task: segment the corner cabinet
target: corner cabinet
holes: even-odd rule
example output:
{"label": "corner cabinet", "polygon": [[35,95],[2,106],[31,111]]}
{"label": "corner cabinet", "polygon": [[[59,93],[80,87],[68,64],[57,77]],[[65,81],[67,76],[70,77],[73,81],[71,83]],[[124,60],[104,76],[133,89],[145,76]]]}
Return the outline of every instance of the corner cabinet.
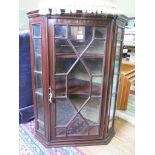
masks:
{"label": "corner cabinet", "polygon": [[116,106],[117,95],[121,57],[124,28],[126,21],[126,17],[124,16],[101,15],[83,16],[79,14],[69,14],[51,15],[50,13],[46,15],[39,15],[39,11],[33,11],[28,13],[30,28],[31,61],[32,73],[33,96],[35,111],[35,134],[38,139],[47,146],[78,145],[86,145],[107,144],[115,134],[114,129],[115,110]]}

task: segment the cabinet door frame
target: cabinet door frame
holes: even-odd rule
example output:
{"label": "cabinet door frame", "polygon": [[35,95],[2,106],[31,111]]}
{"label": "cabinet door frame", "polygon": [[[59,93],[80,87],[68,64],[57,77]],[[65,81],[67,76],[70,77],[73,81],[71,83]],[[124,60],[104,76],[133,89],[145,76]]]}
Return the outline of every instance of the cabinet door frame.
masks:
{"label": "cabinet door frame", "polygon": [[[125,27],[125,23],[120,21],[119,20],[118,18],[117,20],[112,23],[112,28],[111,26],[113,33],[112,43],[110,60],[111,64],[110,62],[109,78],[110,76],[109,80],[110,80],[109,84],[108,93],[109,95],[107,97],[107,118],[105,120],[105,125],[106,127],[104,131],[105,135],[105,137],[111,134],[114,130],[114,121],[116,110],[117,99],[118,95],[118,91],[120,76],[120,68],[122,61],[123,46],[123,42],[124,36],[123,37]],[[116,87],[115,99],[115,103],[113,115],[112,126],[109,130],[108,126],[109,127],[110,118],[109,120],[110,116],[111,100],[113,94],[112,91],[113,83],[114,71],[116,55],[117,41],[121,42],[119,57],[118,75]],[[122,31],[121,38],[121,40],[117,40],[117,35],[119,27]]]}
{"label": "cabinet door frame", "polygon": [[[49,115],[48,110],[49,109],[48,104],[48,96],[49,80],[49,76],[48,59],[48,44],[47,27],[47,17],[45,16],[37,16],[39,17],[31,18],[29,19],[30,35],[30,47],[31,63],[32,81],[33,100],[34,105],[35,123],[35,128],[36,136],[40,137],[44,139],[49,140],[48,136],[49,134],[49,123],[47,123],[49,119]],[[40,24],[41,26],[41,42],[42,62],[42,76],[43,94],[43,99],[44,117],[44,133],[38,130],[38,117],[37,113],[38,113],[36,97],[35,92],[35,76],[34,72],[35,68],[34,59],[33,39],[33,25],[35,25],[36,24]]]}
{"label": "cabinet door frame", "polygon": [[[103,139],[104,133],[105,123],[104,121],[107,116],[106,113],[107,110],[106,105],[107,107],[106,103],[107,95],[108,83],[110,63],[111,43],[112,38],[111,23],[112,20],[104,20],[106,19],[100,20],[96,19],[92,20],[93,19],[88,20],[84,19],[60,19],[54,18],[56,19],[48,19],[48,23],[49,49],[49,55],[50,63],[49,61],[50,67],[50,81],[49,79],[51,89],[53,96],[54,97],[52,101],[53,103],[50,104],[50,118],[51,118],[50,138],[51,142],[67,141],[78,140],[84,140]],[[94,26],[106,26],[107,28],[106,48],[104,57],[103,58],[104,73],[104,77],[102,91],[102,99],[101,107],[100,112],[101,110],[100,119],[100,124],[99,135],[91,136],[92,135],[86,136],[76,136],[60,137],[56,137],[55,130],[55,121],[56,115],[55,108],[56,103],[55,98],[55,77],[54,79],[55,71],[55,59],[54,32],[54,25],[56,24],[62,25],[89,26],[87,25]]]}

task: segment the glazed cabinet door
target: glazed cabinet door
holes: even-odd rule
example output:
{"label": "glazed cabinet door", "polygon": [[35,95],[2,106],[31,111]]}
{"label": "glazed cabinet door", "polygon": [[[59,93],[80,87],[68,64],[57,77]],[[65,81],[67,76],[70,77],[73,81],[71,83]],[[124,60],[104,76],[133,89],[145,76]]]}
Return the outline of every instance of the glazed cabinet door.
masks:
{"label": "glazed cabinet door", "polygon": [[30,37],[31,57],[31,63],[32,79],[33,95],[35,118],[35,129],[38,134],[43,137],[46,135],[46,129],[45,124],[47,116],[47,112],[46,112],[48,100],[48,74],[47,55],[47,51],[46,46],[47,48],[46,37],[46,19],[42,17],[37,17],[33,19],[30,19]]}
{"label": "glazed cabinet door", "polygon": [[[98,138],[102,136],[103,126],[101,121],[101,117],[103,117],[103,102],[104,94],[103,90],[104,76],[105,60],[107,44],[107,31],[108,23],[100,22],[100,24],[95,24],[94,25],[95,21],[91,22],[81,21],[71,21],[62,24],[62,21],[56,22],[51,20],[49,28],[50,34],[50,45],[52,45],[50,52],[52,61],[51,68],[51,72],[53,72],[54,77],[51,77],[51,85],[53,98],[53,102],[51,112],[51,124],[55,125],[51,130],[52,138],[57,140],[74,139],[92,139]],[[54,113],[54,117],[52,117]]]}

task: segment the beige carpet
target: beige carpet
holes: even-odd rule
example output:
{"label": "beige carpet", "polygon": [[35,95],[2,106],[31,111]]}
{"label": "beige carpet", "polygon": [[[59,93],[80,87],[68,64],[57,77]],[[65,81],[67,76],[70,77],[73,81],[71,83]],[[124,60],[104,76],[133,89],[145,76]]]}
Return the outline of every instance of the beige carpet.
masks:
{"label": "beige carpet", "polygon": [[134,133],[134,125],[131,124],[126,121],[123,120],[117,117],[116,120],[115,128],[116,134],[115,136],[108,145],[102,145],[92,146],[78,147],[87,155],[134,155],[135,140]]}

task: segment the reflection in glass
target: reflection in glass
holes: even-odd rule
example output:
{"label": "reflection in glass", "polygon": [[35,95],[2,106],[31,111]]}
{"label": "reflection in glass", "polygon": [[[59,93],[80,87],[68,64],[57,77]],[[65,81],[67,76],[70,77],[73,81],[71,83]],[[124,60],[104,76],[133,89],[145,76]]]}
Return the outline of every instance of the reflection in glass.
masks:
{"label": "reflection in glass", "polygon": [[95,126],[90,126],[89,129],[89,135],[98,135],[99,133],[99,126],[97,125]]}
{"label": "reflection in glass", "polygon": [[76,111],[72,104],[65,98],[61,98],[63,99],[56,99],[56,123],[57,127],[59,125],[66,125],[76,113]]}
{"label": "reflection in glass", "polygon": [[92,30],[93,30],[91,26],[69,26],[69,36],[68,36],[74,46],[77,51],[77,52],[81,53],[86,47],[89,44],[92,39],[92,33],[93,35]]}
{"label": "reflection in glass", "polygon": [[77,58],[71,58],[69,59],[56,57],[56,73],[67,73],[74,63],[75,63],[76,59]]}
{"label": "reflection in glass", "polygon": [[119,60],[121,52],[121,42],[117,42],[116,47],[116,58],[115,59]]}
{"label": "reflection in glass", "polygon": [[68,39],[55,39],[55,48],[56,54],[57,56],[61,56],[65,54],[66,56],[71,54],[75,54],[74,50],[73,49],[67,40]]}
{"label": "reflection in glass", "polygon": [[106,28],[102,27],[95,27],[95,38],[105,38],[106,36]]}
{"label": "reflection in glass", "polygon": [[110,113],[109,120],[112,120],[113,118],[115,106],[116,95],[112,95],[111,100]]}
{"label": "reflection in glass", "polygon": [[66,96],[66,76],[55,76],[56,92],[56,96]]}
{"label": "reflection in glass", "polygon": [[42,89],[42,74],[38,73],[35,73],[35,85],[36,89]]}
{"label": "reflection in glass", "polygon": [[115,60],[114,65],[114,74],[118,74],[119,72],[119,67],[120,61],[119,60]]}
{"label": "reflection in glass", "polygon": [[38,110],[38,119],[42,121],[44,121],[44,115],[43,102],[43,96],[41,95],[36,94],[37,110]]}
{"label": "reflection in glass", "polygon": [[118,28],[117,36],[117,40],[122,40],[122,31],[123,33],[122,28]]}
{"label": "reflection in glass", "polygon": [[59,137],[67,135],[66,134],[66,128],[62,127],[58,127],[60,128],[56,128],[56,136],[58,137],[59,135]]}
{"label": "reflection in glass", "polygon": [[40,37],[41,35],[41,28],[40,24],[33,24],[33,37]]}
{"label": "reflection in glass", "polygon": [[38,39],[33,39],[33,44],[34,52],[38,54],[41,54],[41,39],[40,39],[36,38]]}
{"label": "reflection in glass", "polygon": [[118,79],[118,75],[117,74],[113,76],[113,82],[112,93],[117,93],[117,87]]}
{"label": "reflection in glass", "polygon": [[77,110],[79,110],[88,98],[88,96],[87,95],[79,94],[69,94],[68,97],[73,105],[75,106]]}
{"label": "reflection in glass", "polygon": [[78,62],[68,75],[68,94],[78,94],[87,95],[88,97],[89,93],[90,83],[90,78],[88,73],[83,65],[79,60]]}
{"label": "reflection in glass", "polygon": [[88,126],[81,116],[78,114],[70,123],[67,128],[67,135],[70,135],[68,136],[73,135],[88,135]]}
{"label": "reflection in glass", "polygon": [[43,96],[41,95],[36,94],[36,99],[37,107],[37,111],[38,125],[38,129],[42,131],[44,131],[44,111],[43,100]]}
{"label": "reflection in glass", "polygon": [[95,96],[101,96],[102,94],[101,90],[102,92],[102,87],[103,77],[93,76],[92,81],[92,95]]}
{"label": "reflection in glass", "polygon": [[60,38],[66,38],[67,36],[67,26],[59,25],[55,25],[55,37]]}
{"label": "reflection in glass", "polygon": [[108,128],[111,129],[113,124],[113,120],[109,121],[109,123]]}
{"label": "reflection in glass", "polygon": [[34,61],[35,65],[35,70],[38,71],[42,71],[42,62],[41,58],[42,58],[39,54],[38,56],[35,52],[34,58],[35,56],[35,63]]}
{"label": "reflection in glass", "polygon": [[95,59],[98,55],[99,56],[103,57],[103,55],[105,51],[105,40],[103,39],[97,40],[99,39],[94,39],[93,41],[88,48],[84,54],[84,56],[94,56]]}
{"label": "reflection in glass", "polygon": [[90,58],[88,57],[87,59],[87,57],[83,59],[85,64],[86,64],[88,68],[90,73],[94,75],[103,74],[103,57],[101,58]]}
{"label": "reflection in glass", "polygon": [[[44,132],[44,122],[40,121],[38,121],[38,128],[41,132]],[[43,134],[44,134],[45,133],[43,133]]]}
{"label": "reflection in glass", "polygon": [[56,73],[67,73],[68,71],[74,63],[76,61],[77,57],[71,46],[69,45],[68,41],[64,39],[65,40],[59,39],[55,39],[55,43],[56,57]]}
{"label": "reflection in glass", "polygon": [[99,117],[100,107],[101,99],[99,98],[91,98],[87,103],[82,109],[80,112],[84,118],[85,118],[88,123],[88,124],[92,125],[99,124]]}

